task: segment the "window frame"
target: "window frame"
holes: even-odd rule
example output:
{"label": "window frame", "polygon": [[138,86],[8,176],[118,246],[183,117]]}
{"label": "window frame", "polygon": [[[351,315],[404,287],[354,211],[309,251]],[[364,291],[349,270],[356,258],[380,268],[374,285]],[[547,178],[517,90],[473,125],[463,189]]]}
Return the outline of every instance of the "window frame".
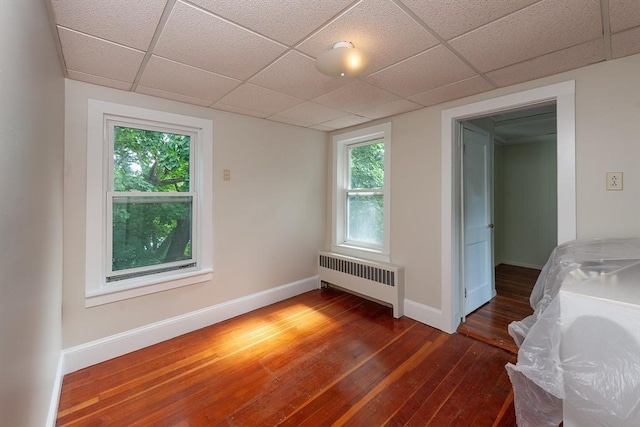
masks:
{"label": "window frame", "polygon": [[[333,136],[332,215],[331,251],[346,255],[384,262],[390,262],[390,228],[391,150],[391,123],[389,122]],[[382,189],[383,203],[383,241],[381,245],[371,244],[364,242],[349,240],[347,236],[347,223],[348,219],[347,206],[348,192],[354,193],[363,192],[368,193],[377,192],[377,189],[349,189],[350,177],[349,154],[349,148],[378,142],[384,142],[384,184]]]}
{"label": "window frame", "polygon": [[[213,190],[212,154],[213,124],[210,120],[90,99],[88,103],[87,134],[87,187],[85,305],[90,307],[212,280],[213,239],[212,226]],[[106,280],[112,267],[107,262],[111,259],[110,216],[113,194],[133,196],[156,196],[156,192],[113,192],[113,134],[113,125],[189,135],[191,147],[190,154],[190,192],[165,192],[169,196],[192,196],[192,260],[196,266],[110,281]]]}
{"label": "window frame", "polygon": [[[107,146],[108,153],[106,205],[106,228],[106,270],[107,282],[111,285],[114,281],[127,280],[118,277],[136,274],[142,275],[146,272],[151,275],[154,270],[172,269],[175,271],[179,267],[196,263],[195,267],[185,268],[181,271],[194,271],[197,267],[197,254],[199,244],[197,214],[197,194],[191,187],[191,183],[197,184],[194,174],[194,151],[198,136],[192,129],[174,126],[168,127],[162,127],[156,123],[152,124],[136,119],[128,119],[124,121],[119,117],[105,115],[105,142]],[[114,271],[113,266],[113,206],[114,200],[119,197],[145,197],[164,198],[191,197],[191,243],[192,247],[191,258],[187,260],[166,263]],[[176,134],[189,136],[189,181],[190,187],[188,192],[114,191],[115,179],[114,163],[115,151],[115,127],[145,130],[155,132]]]}

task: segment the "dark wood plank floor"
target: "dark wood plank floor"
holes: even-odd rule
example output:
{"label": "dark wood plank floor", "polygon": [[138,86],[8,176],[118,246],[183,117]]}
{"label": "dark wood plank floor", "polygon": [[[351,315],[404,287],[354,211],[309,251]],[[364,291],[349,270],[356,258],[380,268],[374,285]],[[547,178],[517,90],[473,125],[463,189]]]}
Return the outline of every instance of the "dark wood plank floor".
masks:
{"label": "dark wood plank floor", "polygon": [[515,360],[515,356],[503,350],[459,334],[449,335],[407,318],[393,319],[391,309],[336,290],[327,289],[314,291],[65,376],[63,383],[57,426],[324,426],[328,425],[371,426],[515,426],[513,395],[504,365]]}
{"label": "dark wood plank floor", "polygon": [[533,313],[529,303],[529,296],[534,286],[540,270],[501,264],[495,268],[496,297],[466,317],[466,322],[460,325],[457,332],[517,354],[518,349],[512,338],[508,334],[508,324],[515,320],[520,320]]}

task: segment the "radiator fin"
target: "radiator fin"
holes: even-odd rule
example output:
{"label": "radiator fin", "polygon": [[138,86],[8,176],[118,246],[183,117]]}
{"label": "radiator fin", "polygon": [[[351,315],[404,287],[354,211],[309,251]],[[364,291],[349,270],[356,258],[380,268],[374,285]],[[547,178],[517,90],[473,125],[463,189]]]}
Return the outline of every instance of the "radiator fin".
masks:
{"label": "radiator fin", "polygon": [[380,283],[390,286],[395,286],[395,272],[384,268],[374,267],[357,262],[339,259],[330,256],[320,255],[320,266],[344,273]]}

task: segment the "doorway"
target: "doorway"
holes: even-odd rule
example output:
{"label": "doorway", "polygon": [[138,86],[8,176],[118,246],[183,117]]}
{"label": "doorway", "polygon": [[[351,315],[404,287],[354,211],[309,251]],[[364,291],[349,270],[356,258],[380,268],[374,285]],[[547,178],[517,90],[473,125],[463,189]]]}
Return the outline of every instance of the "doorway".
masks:
{"label": "doorway", "polygon": [[557,243],[575,239],[576,232],[575,179],[575,81],[569,81],[474,103],[442,111],[442,170],[441,263],[441,320],[440,329],[452,333],[457,329],[462,317],[461,295],[462,273],[461,238],[462,231],[461,182],[461,148],[455,137],[458,130],[457,123],[465,120],[538,105],[555,102],[557,109],[557,203]]}
{"label": "doorway", "polygon": [[510,351],[516,349],[507,332],[509,322],[522,319],[532,313],[527,300],[538,275],[557,242],[557,214],[556,103],[547,104],[503,112],[460,122],[462,154],[461,203],[462,215],[461,252],[462,264],[462,325],[458,328],[459,332]]}

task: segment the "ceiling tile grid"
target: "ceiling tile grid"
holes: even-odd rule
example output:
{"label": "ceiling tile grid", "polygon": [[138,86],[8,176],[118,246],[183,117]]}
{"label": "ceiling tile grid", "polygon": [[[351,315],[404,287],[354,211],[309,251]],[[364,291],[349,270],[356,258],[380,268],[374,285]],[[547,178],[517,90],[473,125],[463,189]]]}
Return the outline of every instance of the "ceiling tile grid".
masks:
{"label": "ceiling tile grid", "polygon": [[[596,63],[640,53],[640,0],[311,0],[137,0],[49,0],[67,78],[260,118],[327,131],[351,126]],[[369,55],[371,64],[360,78],[331,78],[315,69],[315,58],[338,41],[349,41]]]}
{"label": "ceiling tile grid", "polygon": [[468,32],[539,1],[540,0],[477,0],[461,1],[423,0],[403,0],[404,4],[408,7],[424,22],[444,39],[448,40]]}
{"label": "ceiling tile grid", "polygon": [[630,29],[631,28],[640,26],[640,0],[609,0],[609,11],[611,33],[615,33]]}
{"label": "ceiling tile grid", "polygon": [[245,106],[251,106],[252,110],[269,115],[273,115],[288,108],[303,102],[303,100],[278,92],[258,86],[250,84],[244,84],[220,100],[220,103],[241,108]]}
{"label": "ceiling tile grid", "polygon": [[250,31],[178,0],[175,5],[158,41],[153,53],[159,56],[231,77],[243,80],[251,76],[274,60],[286,51],[285,47]]}
{"label": "ceiling tile grid", "polygon": [[281,118],[289,120],[293,120],[305,126],[317,125],[332,120],[350,115],[345,112],[312,102],[306,102],[280,112],[280,113],[269,118],[277,120]]}
{"label": "ceiling tile grid", "polygon": [[67,69],[118,81],[132,83],[144,58],[144,52],[68,29],[62,28],[58,31]]}
{"label": "ceiling tile grid", "polygon": [[[413,57],[393,65],[379,72],[373,74],[367,78],[368,82],[403,97],[407,97],[474,76],[476,72],[472,69],[447,48],[442,45],[439,45]],[[426,75],[430,78],[420,78]]]}
{"label": "ceiling tile grid", "polygon": [[545,0],[499,19],[450,41],[451,46],[466,58],[482,72],[487,72],[591,40],[602,36],[602,30],[599,0]]}
{"label": "ceiling tile grid", "polygon": [[431,90],[416,95],[409,98],[412,101],[420,104],[424,106],[429,106],[437,104],[491,90],[493,86],[480,76],[475,76],[470,78],[453,83],[445,86],[441,86]]}
{"label": "ceiling tile grid", "polygon": [[74,30],[140,50],[144,50],[148,48],[166,4],[168,0],[139,0],[133,1],[111,0],[92,1],[84,0],[52,0],[52,5],[57,25]]}
{"label": "ceiling tile grid", "polygon": [[603,38],[599,38],[588,42],[541,56],[487,73],[487,76],[498,85],[503,87],[523,82],[577,68],[585,65],[605,60],[605,51]]}
{"label": "ceiling tile grid", "polygon": [[290,45],[300,41],[320,26],[352,4],[354,0],[325,0],[309,2],[296,0],[282,1],[249,1],[227,0],[192,0],[193,3],[220,16],[224,16],[228,19],[282,43]]}
{"label": "ceiling tile grid", "polygon": [[330,49],[334,43],[343,40],[352,42],[355,47],[362,49],[370,55],[371,59],[367,72],[370,73],[389,66],[436,45],[438,41],[431,34],[408,15],[391,0],[363,0],[354,7],[346,12],[311,36],[297,48],[313,57],[317,57],[320,53]]}
{"label": "ceiling tile grid", "polygon": [[349,83],[349,80],[332,78],[317,71],[315,67],[315,62],[312,58],[295,51],[289,51],[289,52],[249,80],[249,82],[263,87],[281,92],[303,99],[309,100],[345,85]]}
{"label": "ceiling tile grid", "polygon": [[352,113],[357,113],[370,108],[374,105],[383,104],[400,99],[399,97],[391,93],[378,88],[362,81],[356,80],[348,85],[330,92],[314,99],[315,102],[334,108]]}
{"label": "ceiling tile grid", "polygon": [[241,84],[241,81],[159,57],[153,55],[149,60],[140,79],[139,85],[196,98],[209,100],[209,105],[218,100]]}

